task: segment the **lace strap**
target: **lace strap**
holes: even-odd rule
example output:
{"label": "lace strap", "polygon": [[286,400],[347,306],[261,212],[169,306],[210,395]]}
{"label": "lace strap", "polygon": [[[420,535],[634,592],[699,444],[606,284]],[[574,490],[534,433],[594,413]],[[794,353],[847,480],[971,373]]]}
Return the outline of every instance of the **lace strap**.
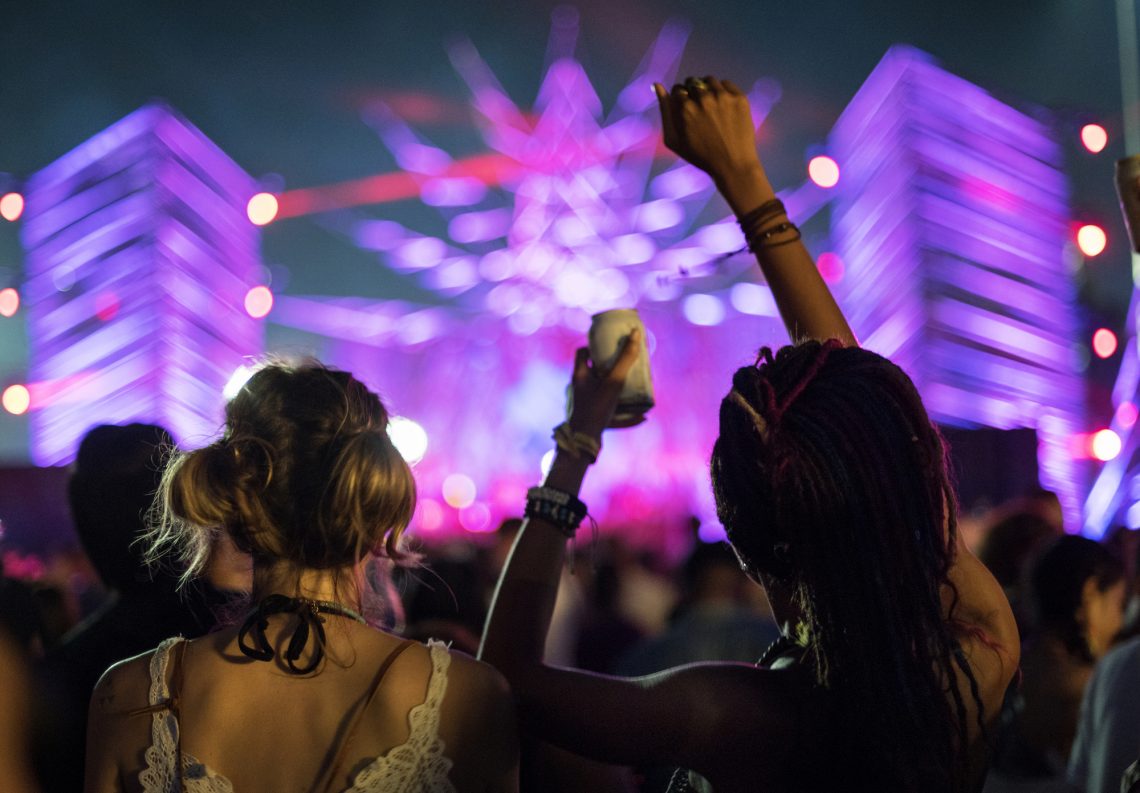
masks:
{"label": "lace strap", "polygon": [[[139,783],[145,792],[174,790],[176,782],[181,790],[181,763],[180,730],[177,715],[177,701],[181,680],[181,656],[185,649],[185,641],[180,637],[174,637],[163,641],[152,655],[149,666],[150,680],[147,706],[131,711],[130,715],[150,713],[152,720],[152,739],[144,754],[145,765],[139,775]],[[175,672],[175,691],[173,695],[166,681],[171,649],[181,644]]]}
{"label": "lace strap", "polygon": [[170,694],[167,682],[167,670],[172,648],[185,640],[181,637],[173,637],[165,640],[158,646],[151,658],[149,666],[150,676],[150,684],[148,702],[149,706],[166,706],[169,701]]}
{"label": "lace strap", "polygon": [[433,666],[433,669],[428,691],[424,704],[438,712],[445,694],[448,680],[447,673],[451,661],[451,657],[447,647],[443,642],[433,641],[428,643]]}
{"label": "lace strap", "polygon": [[384,659],[372,683],[366,698],[354,715],[332,761],[314,785],[313,790],[318,791],[327,791],[334,782],[337,771],[350,744],[361,719],[372,703],[386,674],[395,661],[403,652],[417,642],[410,640],[405,640]]}
{"label": "lace strap", "polygon": [[440,743],[438,735],[441,705],[446,691],[448,680],[447,673],[452,660],[446,644],[434,640],[428,642],[429,650],[433,668],[425,700],[409,712],[410,732],[408,743],[426,746]]}

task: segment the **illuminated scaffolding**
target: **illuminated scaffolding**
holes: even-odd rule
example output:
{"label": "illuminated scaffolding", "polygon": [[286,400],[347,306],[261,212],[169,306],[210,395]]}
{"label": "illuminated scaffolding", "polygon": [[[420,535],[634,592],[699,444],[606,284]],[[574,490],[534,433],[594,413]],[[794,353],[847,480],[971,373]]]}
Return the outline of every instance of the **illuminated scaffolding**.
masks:
{"label": "illuminated scaffolding", "polygon": [[254,181],[207,138],[167,106],[145,106],[80,145],[28,179],[22,236],[26,254],[25,301],[30,342],[31,456],[38,465],[59,465],[71,461],[81,436],[95,424],[146,421],[164,425],[180,440],[195,443],[220,429],[223,386],[245,356],[262,352],[262,326],[243,310],[243,299],[260,272],[257,229],[246,219],[246,202],[255,190]]}
{"label": "illuminated scaffolding", "polygon": [[1078,365],[1076,295],[1066,258],[1070,215],[1062,152],[1048,125],[999,101],[984,90],[940,69],[925,53],[897,46],[885,56],[839,119],[830,138],[831,153],[843,166],[843,179],[832,206],[833,241],[848,270],[838,295],[864,345],[893,359],[914,378],[934,419],[950,426],[1035,429],[1038,434],[1040,483],[1059,494],[1071,530],[1079,526],[1084,472],[1069,450],[1071,437],[1085,428],[1084,388]]}

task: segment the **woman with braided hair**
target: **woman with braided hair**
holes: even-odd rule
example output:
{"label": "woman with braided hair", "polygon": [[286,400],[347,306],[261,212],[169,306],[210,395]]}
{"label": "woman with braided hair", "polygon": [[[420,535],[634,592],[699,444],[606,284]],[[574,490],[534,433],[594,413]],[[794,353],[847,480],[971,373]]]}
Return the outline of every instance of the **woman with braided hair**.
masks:
{"label": "woman with braided hair", "polygon": [[387,436],[388,415],[379,398],[351,375],[311,362],[298,365],[271,363],[258,370],[226,407],[226,428],[221,440],[196,451],[175,454],[165,473],[149,543],[153,556],[172,550],[182,557],[187,581],[205,567],[212,537],[224,531],[253,561],[253,606],[243,622],[196,640],[168,639],[155,650],[111,667],[96,686],[90,711],[86,779],[87,793],[247,793],[293,791],[352,793],[488,793],[517,791],[517,743],[510,694],[498,672],[435,641],[423,646],[373,627],[367,596],[383,571],[367,566],[377,555],[390,564],[407,558],[400,539],[414,509],[415,487],[411,472]]}
{"label": "woman with braided hair", "polygon": [[679,767],[672,788],[734,791],[971,791],[984,780],[988,735],[1019,660],[1019,641],[1011,611],[1000,587],[960,541],[946,448],[909,377],[890,361],[860,348],[769,183],[757,156],[747,98],[732,83],[705,77],[666,90],[658,85],[666,146],[710,175],[737,216],[795,343],[736,372],[722,409],[710,467],[719,515],[743,567],[766,590],[784,635],[756,666],[723,663],[691,665],[644,678],[621,679],[547,667],[540,657],[566,541],[586,510],[576,496],[638,349],[629,343],[609,372],[592,365],[581,350],[573,374],[573,412],[562,440],[547,478],[528,498],[528,518],[499,585],[480,656],[499,667],[513,687],[527,733],[580,754],[618,764]]}

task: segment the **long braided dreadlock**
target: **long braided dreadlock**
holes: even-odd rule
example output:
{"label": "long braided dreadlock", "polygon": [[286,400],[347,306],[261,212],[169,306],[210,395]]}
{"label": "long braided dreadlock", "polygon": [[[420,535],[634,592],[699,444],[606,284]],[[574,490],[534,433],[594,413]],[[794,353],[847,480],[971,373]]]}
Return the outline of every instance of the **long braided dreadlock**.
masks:
{"label": "long braided dreadlock", "polygon": [[957,538],[956,504],[944,442],[928,417],[913,383],[901,369],[877,354],[834,341],[783,347],[774,358],[769,348],[762,350],[756,365],[738,370],[720,411],[720,434],[712,454],[711,471],[719,515],[741,560],[762,577],[786,587],[801,610],[817,684],[830,690],[842,716],[851,716],[850,751],[876,777],[875,789],[905,791],[959,791],[965,788],[968,716],[956,669],[967,682],[981,718],[982,705],[975,678],[962,657],[941,601]]}

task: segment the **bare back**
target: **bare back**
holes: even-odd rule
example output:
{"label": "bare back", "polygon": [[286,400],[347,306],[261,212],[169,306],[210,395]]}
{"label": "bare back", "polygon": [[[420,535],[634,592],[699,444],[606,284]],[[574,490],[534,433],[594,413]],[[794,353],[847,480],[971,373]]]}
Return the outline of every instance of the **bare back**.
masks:
{"label": "bare back", "polygon": [[[241,654],[234,629],[185,643],[165,669],[166,685],[173,683],[172,667],[180,665],[177,706],[181,753],[206,767],[192,771],[222,781],[201,790],[266,791],[348,791],[374,773],[390,753],[397,761],[415,750],[408,743],[414,732],[409,716],[418,712],[417,721],[429,720],[443,751],[432,761],[431,778],[444,781],[425,790],[511,791],[516,789],[517,746],[511,700],[501,677],[487,666],[461,655],[414,645],[401,651],[401,639],[346,620],[329,620],[326,661],[315,675],[294,676],[275,661],[256,662]],[[87,791],[144,791],[138,776],[147,764],[146,749],[153,744],[153,714],[136,712],[154,699],[151,684],[155,655],[150,653],[112,667],[100,682],[92,702]],[[271,626],[267,636],[280,653],[290,636],[282,621]],[[439,694],[437,731],[426,701],[434,685]],[[326,787],[321,780],[334,765],[336,770]],[[390,658],[390,664],[378,680],[378,673]]]}

